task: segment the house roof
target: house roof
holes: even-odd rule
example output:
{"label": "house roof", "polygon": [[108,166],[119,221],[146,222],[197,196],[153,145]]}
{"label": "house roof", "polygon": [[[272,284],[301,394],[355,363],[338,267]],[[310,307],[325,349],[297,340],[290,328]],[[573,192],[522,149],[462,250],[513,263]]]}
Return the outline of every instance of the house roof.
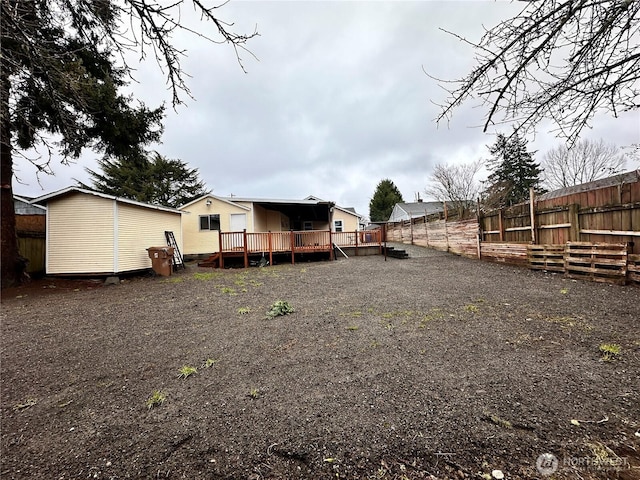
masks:
{"label": "house roof", "polygon": [[396,206],[412,217],[417,217],[430,214],[442,212],[444,211],[444,207],[443,202],[437,201],[430,201],[428,202],[397,203]]}
{"label": "house roof", "polygon": [[[237,207],[248,211],[250,208],[243,205],[236,204],[229,198],[221,197],[211,194],[206,194],[191,201],[179,207],[180,210],[183,210],[188,207],[192,205],[208,198],[213,199],[236,206]],[[232,199],[235,200],[235,198]]]}
{"label": "house roof", "polygon": [[30,197],[22,196],[14,194],[13,199],[24,203],[41,210],[46,211],[46,207],[39,205],[33,203],[34,198]]}
{"label": "house roof", "polygon": [[79,187],[71,186],[33,199],[31,203],[36,204],[46,204],[49,200],[62,197],[76,193],[80,193],[117,201],[118,202],[145,208],[169,212],[172,213],[182,214],[183,213],[179,210],[159,205],[155,205],[136,201],[103,193],[81,188]]}
{"label": "house roof", "polygon": [[[360,214],[356,211],[354,207],[342,207],[334,204],[334,208],[336,208],[340,210],[358,217],[361,220],[364,216]],[[327,201],[321,199],[318,197],[311,195],[310,195],[304,199],[306,200],[315,200],[321,202],[325,202]]]}

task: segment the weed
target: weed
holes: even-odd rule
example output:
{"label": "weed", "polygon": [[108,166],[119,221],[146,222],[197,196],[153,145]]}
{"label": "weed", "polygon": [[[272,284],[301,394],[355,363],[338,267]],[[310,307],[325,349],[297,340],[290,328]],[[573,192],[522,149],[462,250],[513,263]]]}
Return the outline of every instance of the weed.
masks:
{"label": "weed", "polygon": [[469,304],[464,306],[464,310],[467,312],[472,313],[478,313],[479,311],[479,307],[473,304]]}
{"label": "weed", "polygon": [[602,361],[612,361],[618,359],[621,353],[621,346],[617,344],[603,343],[599,345],[599,350],[601,353],[601,357]]}
{"label": "weed", "polygon": [[562,288],[560,291],[560,293],[564,295],[568,294],[569,290],[566,288]]}
{"label": "weed", "polygon": [[263,282],[259,282],[253,279],[251,279],[250,281],[249,279],[249,284],[254,287],[256,287],[264,285],[264,283]]}
{"label": "weed", "polygon": [[357,331],[359,328],[359,326],[355,325],[354,326],[350,326],[346,327],[346,330],[351,331]]}
{"label": "weed", "polygon": [[166,394],[158,390],[155,390],[149,398],[145,402],[148,409],[151,409],[158,406],[162,405],[166,399]]}
{"label": "weed", "polygon": [[391,323],[387,323],[384,328],[390,331],[394,328],[394,325]]}
{"label": "weed", "polygon": [[489,421],[493,423],[498,426],[508,429],[510,429],[513,427],[511,422],[508,421],[501,418],[494,414],[492,414],[488,412],[483,412],[483,415],[484,419]]}
{"label": "weed", "polygon": [[26,409],[36,405],[38,400],[31,398],[25,401],[25,402],[17,404],[12,408],[17,411]]}
{"label": "weed", "polygon": [[179,370],[179,378],[185,379],[192,375],[197,373],[197,368],[185,365]]}
{"label": "weed", "polygon": [[222,287],[221,289],[221,293],[226,294],[232,295],[232,296],[237,294],[235,289],[230,287]]}
{"label": "weed", "polygon": [[370,344],[369,346],[372,348],[377,348],[381,345],[380,344],[377,340],[373,340]]}
{"label": "weed", "polygon": [[294,312],[294,308],[290,304],[290,303],[286,301],[279,300],[272,304],[266,315],[268,319],[272,319],[278,316],[282,316],[287,315]]}
{"label": "weed", "polygon": [[211,368],[217,361],[216,359],[208,358],[207,358],[205,362],[202,364],[202,368],[207,369],[207,368]]}
{"label": "weed", "polygon": [[250,313],[250,308],[246,307],[240,307],[239,309],[238,307],[237,313],[243,315]]}
{"label": "weed", "polygon": [[258,388],[251,388],[248,395],[251,399],[255,399],[259,398],[260,394],[260,392]]}

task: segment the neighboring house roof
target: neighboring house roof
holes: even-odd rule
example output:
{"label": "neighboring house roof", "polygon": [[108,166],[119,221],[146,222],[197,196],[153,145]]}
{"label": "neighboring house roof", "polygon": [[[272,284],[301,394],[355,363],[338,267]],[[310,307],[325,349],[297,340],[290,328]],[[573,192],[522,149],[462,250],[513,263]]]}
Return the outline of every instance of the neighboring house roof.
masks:
{"label": "neighboring house roof", "polygon": [[[342,207],[334,204],[334,207],[340,210],[358,217],[359,219],[363,219],[365,217],[356,211],[354,207]],[[304,200],[314,200],[319,202],[334,203],[332,202],[328,202],[312,195],[307,196]]]}
{"label": "neighboring house roof", "polygon": [[431,201],[428,202],[397,203],[394,207],[389,219],[390,222],[406,220],[436,213],[444,212],[444,206],[443,202],[437,201]]}
{"label": "neighboring house roof", "polygon": [[563,188],[539,195],[535,198],[539,200],[548,200],[577,193],[585,192],[597,189],[630,183],[634,183],[640,181],[640,169],[597,180],[579,185]]}
{"label": "neighboring house roof", "polygon": [[13,194],[15,214],[20,215],[46,215],[46,208],[40,205],[33,204],[32,202],[33,198],[29,197],[21,196]]}
{"label": "neighboring house roof", "polygon": [[72,186],[35,198],[31,203],[36,204],[46,204],[49,200],[69,195],[75,193],[79,193],[91,195],[111,200],[130,205],[173,213],[181,214],[183,213],[179,210],[159,205],[149,204],[98,192],[78,187]]}

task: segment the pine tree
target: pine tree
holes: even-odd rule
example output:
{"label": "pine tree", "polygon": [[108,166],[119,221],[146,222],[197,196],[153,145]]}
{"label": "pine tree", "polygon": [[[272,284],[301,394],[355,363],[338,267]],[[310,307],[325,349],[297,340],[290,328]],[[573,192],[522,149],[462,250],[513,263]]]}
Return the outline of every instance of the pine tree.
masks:
{"label": "pine tree", "polygon": [[388,179],[383,179],[378,184],[369,205],[370,211],[370,218],[372,222],[381,221],[387,221],[389,218],[395,204],[404,202],[403,198],[400,192],[394,183]]}
{"label": "pine tree", "polygon": [[184,161],[173,159],[169,159],[156,152],[151,156],[147,154],[119,158],[114,160],[106,158],[98,161],[102,173],[87,169],[93,183],[90,187],[80,183],[80,186],[98,191],[107,194],[148,203],[172,207],[176,208],[210,192],[199,178],[199,174],[196,168],[190,169]]}
{"label": "pine tree", "polygon": [[503,134],[498,134],[496,141],[492,146],[487,146],[493,158],[487,161],[487,165],[491,173],[486,181],[488,186],[483,193],[484,204],[493,208],[498,208],[513,205],[525,201],[529,198],[530,187],[537,192],[542,192],[540,176],[542,172],[539,164],[535,162],[533,158],[534,152],[527,152],[527,142],[515,132],[509,137]]}

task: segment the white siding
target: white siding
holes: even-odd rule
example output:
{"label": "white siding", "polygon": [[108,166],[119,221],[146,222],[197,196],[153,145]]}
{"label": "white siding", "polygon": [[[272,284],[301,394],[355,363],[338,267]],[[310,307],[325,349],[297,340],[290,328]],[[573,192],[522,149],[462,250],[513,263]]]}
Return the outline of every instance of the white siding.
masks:
{"label": "white siding", "polygon": [[126,204],[118,203],[117,230],[118,234],[117,249],[117,271],[120,272],[143,269],[151,267],[151,261],[148,256],[147,248],[156,246],[158,247],[167,245],[164,233],[167,230],[173,231],[178,246],[182,253],[181,215],[172,213],[144,208]]}
{"label": "white siding", "polygon": [[48,202],[46,270],[48,274],[64,274],[109,273],[113,272],[114,210],[114,201],[98,197],[76,193],[57,199],[53,199]]}

